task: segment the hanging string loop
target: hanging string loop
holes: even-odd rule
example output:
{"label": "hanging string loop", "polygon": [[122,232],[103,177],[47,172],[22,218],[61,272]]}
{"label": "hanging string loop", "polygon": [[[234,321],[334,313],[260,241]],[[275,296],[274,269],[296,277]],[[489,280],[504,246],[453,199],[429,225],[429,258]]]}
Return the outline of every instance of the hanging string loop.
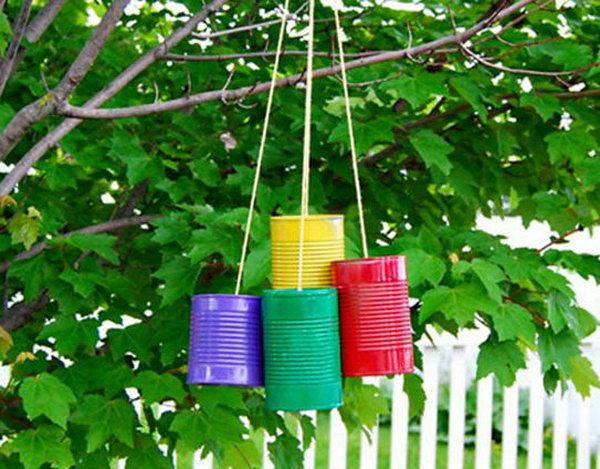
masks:
{"label": "hanging string loop", "polygon": [[267,136],[271,113],[275,88],[282,51],[286,25],[289,15],[289,0],[285,0],[283,10],[281,14],[281,21],[276,51],[267,102],[256,166],[250,202],[249,211],[246,224],[241,255],[238,271],[235,290],[235,294],[239,295],[241,288],[245,263],[249,242],[254,210],[256,201],[266,143]]}
{"label": "hanging string loop", "polygon": [[300,232],[299,247],[298,278],[297,290],[302,291],[305,232],[305,219],[308,215],[309,199],[310,154],[311,138],[311,123],[312,101],[313,77],[314,41],[314,18],[315,0],[309,0],[308,50],[307,58],[306,79],[305,113],[304,128],[303,151],[302,172],[301,195]]}
{"label": "hanging string loop", "polygon": [[343,47],[342,28],[341,29],[339,11],[341,0],[334,1],[333,9],[335,18],[336,33],[339,52],[342,82],[343,91],[344,93],[345,109],[351,154],[353,174],[357,203],[363,255],[363,257],[368,258],[368,247],[366,231],[364,219],[364,213],[361,188],[359,175],[358,162],[353,125],[352,121],[351,108]]}

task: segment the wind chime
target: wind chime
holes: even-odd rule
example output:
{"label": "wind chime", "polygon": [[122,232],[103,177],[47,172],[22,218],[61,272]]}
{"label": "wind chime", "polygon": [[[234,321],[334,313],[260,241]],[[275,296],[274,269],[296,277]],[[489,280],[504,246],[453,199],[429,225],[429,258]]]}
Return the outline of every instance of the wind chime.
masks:
{"label": "wind chime", "polygon": [[345,105],[364,259],[344,260],[344,215],[309,215],[309,191],[315,0],[309,0],[308,48],[300,216],[276,216],[271,218],[273,289],[264,291],[262,297],[240,295],[240,291],[260,176],[290,0],[285,0],[267,103],[236,285],[234,294],[195,294],[192,301],[188,383],[266,387],[266,407],[271,410],[297,411],[330,409],[342,405],[342,376],[378,376],[412,372],[414,367],[406,268],[404,256],[368,257],[367,240],[342,40],[338,4],[333,8],[334,12]]}

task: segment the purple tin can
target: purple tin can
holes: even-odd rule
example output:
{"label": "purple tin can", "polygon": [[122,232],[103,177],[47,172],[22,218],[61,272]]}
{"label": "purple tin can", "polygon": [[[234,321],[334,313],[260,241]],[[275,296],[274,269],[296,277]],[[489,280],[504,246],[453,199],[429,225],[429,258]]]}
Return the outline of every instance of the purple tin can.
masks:
{"label": "purple tin can", "polygon": [[246,386],[264,386],[264,378],[262,350],[261,297],[227,294],[200,294],[192,297],[190,329],[190,340],[187,383],[192,384],[204,384]]}

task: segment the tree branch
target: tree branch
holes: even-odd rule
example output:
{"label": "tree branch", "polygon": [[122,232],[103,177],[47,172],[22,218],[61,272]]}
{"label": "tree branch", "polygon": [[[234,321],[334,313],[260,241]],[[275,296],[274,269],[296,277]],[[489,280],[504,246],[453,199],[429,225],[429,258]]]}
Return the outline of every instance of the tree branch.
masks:
{"label": "tree branch", "polygon": [[571,75],[577,75],[596,67],[600,66],[600,62],[595,62],[583,67],[572,70],[564,71],[543,71],[511,68],[492,62],[480,56],[462,44],[459,45],[466,55],[474,60],[478,63],[490,68],[508,73],[516,74],[520,74],[532,76],[557,77]]}
{"label": "tree branch", "polygon": [[6,310],[0,321],[0,326],[9,331],[13,331],[21,327],[28,322],[30,316],[47,304],[50,300],[48,290],[44,288],[37,299],[25,304],[21,303],[17,304]]}
{"label": "tree branch", "polygon": [[74,91],[93,64],[111,32],[118,22],[129,0],[114,0],[95,31],[56,88],[39,99],[21,109],[8,124],[0,136],[0,160],[2,160],[21,139],[32,126],[56,110],[57,106],[62,102]]}
{"label": "tree branch", "polygon": [[[271,82],[264,82],[233,90],[213,90],[163,102],[123,108],[99,109],[91,109],[87,107],[77,107],[65,103],[58,112],[67,116],[85,119],[112,119],[145,116],[151,114],[175,110],[215,100],[239,100],[248,96],[268,91]],[[488,19],[462,32],[420,45],[399,50],[380,53],[346,63],[346,70],[354,69],[388,61],[402,59],[406,57],[427,54],[440,47],[452,44],[460,45],[490,25]],[[514,13],[535,0],[522,0],[499,12],[495,19],[498,21]],[[276,87],[295,85],[305,79],[305,73],[300,73],[280,79],[275,82]],[[341,72],[340,64],[328,67],[314,70],[313,77],[318,78],[334,75]]]}
{"label": "tree branch", "polygon": [[[141,57],[120,74],[109,84],[88,101],[83,108],[94,108],[101,105],[116,94],[132,80],[161,57],[165,53],[184,39],[203,21],[222,6],[229,0],[214,0],[197,13],[167,39]],[[25,176],[27,172],[48,150],[56,145],[61,139],[82,122],[78,119],[67,119],[43,138],[27,152],[15,166],[11,172],[7,174],[0,184],[0,194],[9,194],[17,183]]]}
{"label": "tree branch", "polygon": [[0,96],[1,96],[12,71],[14,62],[17,57],[21,41],[25,31],[32,3],[32,0],[24,0],[19,13],[13,25],[14,36],[8,48],[6,56],[0,67]]}
{"label": "tree branch", "polygon": [[[263,51],[261,52],[252,52],[232,54],[210,55],[194,55],[172,54],[165,54],[163,58],[169,60],[188,62],[223,61],[252,58],[261,58],[274,57],[277,51]],[[355,53],[346,53],[344,57],[366,57],[389,51],[366,51]],[[306,56],[308,51],[296,50],[283,50],[280,55],[285,56]],[[334,58],[339,57],[339,53],[329,52],[314,52],[314,57],[319,57]]]}
{"label": "tree branch", "polygon": [[[553,245],[560,244],[564,241],[569,237],[578,232],[584,231],[585,227],[582,225],[578,225],[577,227],[555,238],[551,238],[551,241],[537,250],[537,253],[542,254],[546,250],[553,246]],[[591,225],[595,225],[600,224],[600,218],[593,221]]]}
{"label": "tree branch", "polygon": [[49,0],[42,9],[28,25],[25,31],[25,36],[30,43],[36,43],[48,27],[54,20],[66,2],[68,0]]}
{"label": "tree branch", "polygon": [[[61,236],[67,238],[76,234],[95,234],[116,231],[128,227],[136,226],[150,222],[160,217],[160,215],[145,215],[133,217],[116,219],[82,228],[67,233]],[[30,249],[19,254],[11,261],[6,261],[0,264],[0,274],[9,269],[12,263],[31,258],[48,248],[47,242],[43,241],[36,244]]]}

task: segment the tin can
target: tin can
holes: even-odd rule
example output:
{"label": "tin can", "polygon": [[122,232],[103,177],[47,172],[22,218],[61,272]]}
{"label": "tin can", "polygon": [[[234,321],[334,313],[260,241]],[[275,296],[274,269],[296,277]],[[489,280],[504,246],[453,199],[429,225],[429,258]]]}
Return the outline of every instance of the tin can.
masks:
{"label": "tin can", "polygon": [[261,297],[227,294],[202,294],[193,296],[190,326],[190,340],[188,370],[188,384],[212,384],[242,386],[264,386],[264,375],[262,353]]}
{"label": "tin can", "polygon": [[391,256],[339,261],[333,264],[334,284],[338,288],[341,331],[342,366],[344,376],[376,376],[414,372],[413,347],[405,256]]}
{"label": "tin can", "polygon": [[[344,220],[343,215],[309,215],[305,217],[303,259],[302,288],[323,288],[332,286],[331,261],[344,259]],[[293,289],[298,287],[298,271],[300,236],[300,216],[277,216],[271,218],[273,289]]]}
{"label": "tin can", "polygon": [[267,290],[263,292],[263,312],[266,406],[270,410],[298,411],[331,409],[340,406],[342,402],[342,383],[341,372],[337,292],[333,287],[324,289],[288,290]]}

